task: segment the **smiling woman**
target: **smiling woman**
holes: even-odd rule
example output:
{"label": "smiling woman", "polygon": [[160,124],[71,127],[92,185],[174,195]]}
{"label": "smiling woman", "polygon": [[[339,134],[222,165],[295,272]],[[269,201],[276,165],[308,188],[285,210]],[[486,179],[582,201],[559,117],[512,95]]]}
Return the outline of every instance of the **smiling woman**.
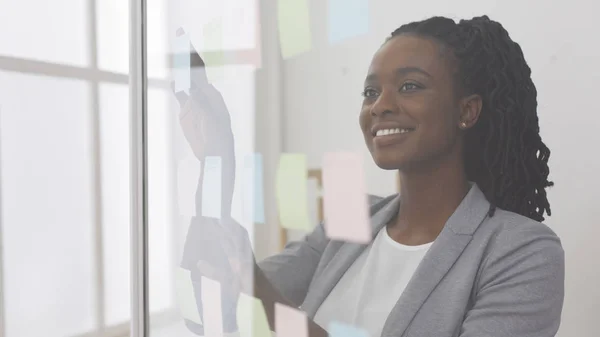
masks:
{"label": "smiling woman", "polygon": [[[275,302],[302,309],[308,315],[310,336],[326,336],[331,323],[340,322],[361,327],[374,337],[427,336],[445,337],[512,336],[550,337],[555,335],[560,323],[564,292],[564,252],[559,239],[551,229],[540,222],[550,211],[545,189],[553,184],[547,180],[549,150],[541,140],[536,109],[536,91],[521,49],[499,23],[484,16],[458,22],[440,16],[405,25],[395,30],[373,57],[365,82],[359,123],[367,146],[379,168],[399,171],[401,192],[386,198],[371,198],[372,242],[366,246],[327,239],[322,223],[301,241],[289,243],[283,251],[256,264],[243,229],[225,213],[218,227],[210,218],[194,217],[194,229],[212,234],[211,243],[222,237],[236,243],[238,251],[222,251],[220,259],[232,261],[226,272],[214,273],[214,266],[199,270],[200,274],[216,277],[234,298],[249,271],[254,271],[254,296],[262,299],[270,325],[274,328]],[[215,125],[215,134],[228,131],[228,125]]]}

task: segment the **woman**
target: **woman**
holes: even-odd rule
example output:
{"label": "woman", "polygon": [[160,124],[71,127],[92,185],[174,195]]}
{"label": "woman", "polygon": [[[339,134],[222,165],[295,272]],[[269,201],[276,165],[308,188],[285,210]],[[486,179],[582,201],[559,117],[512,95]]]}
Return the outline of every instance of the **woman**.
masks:
{"label": "woman", "polygon": [[[238,291],[251,292],[246,271],[254,271],[253,295],[263,301],[272,329],[274,320],[273,305],[278,302],[301,308],[309,316],[310,336],[325,336],[329,322],[339,321],[363,327],[372,336],[458,336],[463,337],[554,336],[559,328],[564,292],[564,252],[556,234],[541,222],[550,211],[545,189],[553,184],[547,180],[549,150],[541,140],[536,109],[536,90],[521,49],[499,23],[485,16],[459,22],[439,17],[400,26],[374,55],[366,77],[359,123],[367,146],[376,164],[383,169],[400,171],[401,194],[376,200],[371,204],[372,243],[367,245],[331,241],[327,238],[321,224],[301,241],[288,244],[283,252],[255,265],[244,232],[224,213],[219,227],[214,219],[194,218],[186,246],[189,269],[220,281],[228,298],[236,298]],[[237,249],[221,250],[219,259],[193,251],[199,237],[213,230],[215,237],[234,239]],[[194,109],[216,120],[215,103]],[[210,149],[219,142],[207,136],[199,148]],[[229,269],[215,268],[219,260],[232,262]],[[230,204],[230,187],[222,202]],[[228,122],[216,129],[227,131]],[[194,110],[190,102],[183,111]],[[231,157],[226,151],[213,153]]]}

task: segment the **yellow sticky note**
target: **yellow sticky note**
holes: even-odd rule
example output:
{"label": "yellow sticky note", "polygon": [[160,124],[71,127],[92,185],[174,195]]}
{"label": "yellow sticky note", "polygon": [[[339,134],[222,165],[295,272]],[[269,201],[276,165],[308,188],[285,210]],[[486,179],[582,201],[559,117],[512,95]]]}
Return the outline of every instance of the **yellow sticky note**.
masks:
{"label": "yellow sticky note", "polygon": [[311,36],[308,0],[278,0],[278,20],[280,44],[282,56],[285,59],[290,58],[302,53],[309,51],[311,47]]}
{"label": "yellow sticky note", "polygon": [[209,278],[202,276],[201,280],[202,286],[202,299],[203,315],[205,323],[204,326],[204,332],[205,336],[223,336],[223,323],[221,297],[221,287],[220,283]]}
{"label": "yellow sticky note", "polygon": [[238,302],[236,316],[237,314],[237,323],[240,337],[260,337],[271,336],[271,330],[270,330],[267,318],[262,302],[258,299],[248,295],[241,293]]}
{"label": "yellow sticky note", "polygon": [[283,228],[310,231],[312,227],[309,220],[307,199],[308,189],[306,155],[289,153],[281,155],[277,172],[276,181],[276,193],[280,223]]}
{"label": "yellow sticky note", "polygon": [[182,268],[178,268],[176,272],[176,291],[177,301],[181,315],[184,318],[198,324],[203,324],[197,307],[195,295],[191,278],[191,271]]}

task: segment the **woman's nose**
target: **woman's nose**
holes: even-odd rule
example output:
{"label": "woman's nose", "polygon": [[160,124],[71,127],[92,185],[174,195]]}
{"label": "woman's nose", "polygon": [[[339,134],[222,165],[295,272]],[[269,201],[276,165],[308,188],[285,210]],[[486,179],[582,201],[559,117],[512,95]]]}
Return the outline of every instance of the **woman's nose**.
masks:
{"label": "woman's nose", "polygon": [[382,93],[377,99],[375,103],[371,106],[370,112],[373,117],[380,117],[386,114],[391,114],[397,112],[397,105],[395,100],[391,94]]}

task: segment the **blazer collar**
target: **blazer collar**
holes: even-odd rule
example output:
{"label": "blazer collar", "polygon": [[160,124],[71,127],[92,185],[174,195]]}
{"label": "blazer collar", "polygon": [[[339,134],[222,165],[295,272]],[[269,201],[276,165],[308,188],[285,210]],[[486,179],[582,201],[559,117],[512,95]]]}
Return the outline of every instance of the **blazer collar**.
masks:
{"label": "blazer collar", "polygon": [[402,336],[405,332],[410,323],[425,301],[442,279],[448,272],[471,240],[473,234],[486,217],[490,205],[483,193],[476,184],[472,183],[471,188],[461,203],[447,221],[444,227],[419,265],[404,291],[390,313],[384,325],[382,337]]}
{"label": "blazer collar", "polygon": [[[472,235],[484,219],[489,209],[489,203],[482,192],[475,183],[471,183],[471,188],[463,200],[448,220],[443,229],[421,262],[403,293],[391,311],[385,323],[382,333],[383,337],[401,336],[404,332],[426,299],[449,270],[458,258],[471,239]],[[329,245],[338,245],[338,250],[319,276],[314,281],[308,293],[302,306],[308,317],[313,319],[318,309],[344,274],[368,245],[344,242],[333,242]],[[387,201],[386,205],[372,215],[371,219],[372,231],[372,237],[375,238],[378,233],[391,219],[397,212],[401,199],[398,195]]]}

